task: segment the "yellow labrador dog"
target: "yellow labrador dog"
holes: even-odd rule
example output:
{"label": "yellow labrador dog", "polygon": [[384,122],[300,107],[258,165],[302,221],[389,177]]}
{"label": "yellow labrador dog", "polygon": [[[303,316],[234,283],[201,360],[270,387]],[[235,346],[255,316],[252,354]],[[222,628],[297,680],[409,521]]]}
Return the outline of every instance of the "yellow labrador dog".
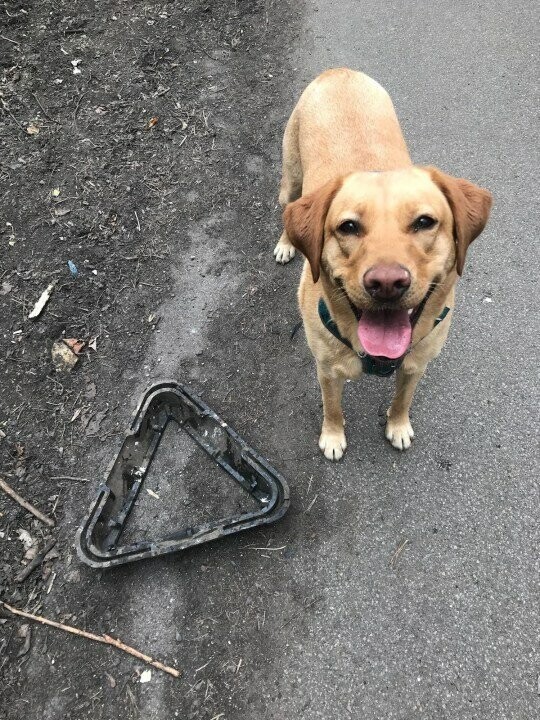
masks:
{"label": "yellow labrador dog", "polygon": [[346,447],[341,401],[344,381],[365,372],[386,376],[397,370],[396,392],[387,414],[386,437],[396,449],[409,449],[414,433],[408,417],[414,391],[429,361],[438,355],[448,335],[457,279],[462,273],[468,246],[484,229],[491,206],[491,193],[466,180],[452,177],[432,167],[416,167],[411,162],[392,103],[384,88],[367,76],[344,68],[324,72],[306,88],[289,119],[284,136],[282,181],[279,200],[284,210],[284,231],[273,252],[278,263],[287,263],[298,249],[306,258],[299,288],[298,297],[308,343],[315,358],[323,402],[323,421],[319,444],[327,459],[340,460]]}

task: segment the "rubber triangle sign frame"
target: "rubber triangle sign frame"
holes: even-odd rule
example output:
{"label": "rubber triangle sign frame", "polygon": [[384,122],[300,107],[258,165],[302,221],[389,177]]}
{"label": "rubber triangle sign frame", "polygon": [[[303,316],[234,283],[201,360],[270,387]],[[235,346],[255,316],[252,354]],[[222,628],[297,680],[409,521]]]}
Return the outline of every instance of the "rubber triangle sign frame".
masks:
{"label": "rubber triangle sign frame", "polygon": [[[258,454],[221,418],[183,385],[170,381],[164,381],[153,385],[144,393],[123,441],[119,454],[110,466],[106,481],[102,483],[76,538],[77,554],[82,561],[94,568],[106,568],[179,551],[254,527],[275,522],[285,514],[289,506],[289,490],[286,481],[267,461]],[[175,422],[229,475],[256,500],[259,509],[228,518],[222,518],[199,525],[173,530],[163,538],[121,545],[121,536],[166,428],[170,421]]]}

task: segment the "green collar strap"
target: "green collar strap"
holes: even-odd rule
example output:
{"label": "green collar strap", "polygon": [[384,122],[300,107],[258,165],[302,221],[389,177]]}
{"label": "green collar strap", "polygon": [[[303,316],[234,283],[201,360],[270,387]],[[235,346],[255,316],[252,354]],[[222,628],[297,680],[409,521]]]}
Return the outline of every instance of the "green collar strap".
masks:
{"label": "green collar strap", "polygon": [[[376,375],[382,377],[387,377],[393,374],[401,365],[410,348],[403,356],[395,359],[390,359],[372,356],[365,353],[357,353],[362,365],[363,373]],[[331,316],[327,305],[322,296],[319,300],[318,307],[319,316],[324,326],[333,336],[344,344],[350,349],[355,351],[348,339],[344,338],[341,334],[336,323]],[[446,306],[435,320],[433,328],[445,319],[451,309]],[[415,319],[419,319],[417,314]]]}

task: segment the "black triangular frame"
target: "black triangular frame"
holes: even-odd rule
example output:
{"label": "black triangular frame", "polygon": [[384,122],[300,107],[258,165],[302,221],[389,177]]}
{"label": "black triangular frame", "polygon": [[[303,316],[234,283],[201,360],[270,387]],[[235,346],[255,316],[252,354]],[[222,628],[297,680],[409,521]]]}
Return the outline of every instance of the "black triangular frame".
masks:
{"label": "black triangular frame", "polygon": [[[283,477],[214,412],[184,386],[172,381],[164,381],[153,385],[143,395],[117,457],[111,465],[105,483],[100,485],[97,496],[77,534],[76,545],[79,558],[92,567],[102,569],[160,555],[176,552],[263,524],[273,523],[282,517],[289,507],[289,489]],[[256,500],[259,506],[258,510],[175,531],[159,540],[119,545],[120,538],[165,430],[170,421],[175,421],[206,452]]]}

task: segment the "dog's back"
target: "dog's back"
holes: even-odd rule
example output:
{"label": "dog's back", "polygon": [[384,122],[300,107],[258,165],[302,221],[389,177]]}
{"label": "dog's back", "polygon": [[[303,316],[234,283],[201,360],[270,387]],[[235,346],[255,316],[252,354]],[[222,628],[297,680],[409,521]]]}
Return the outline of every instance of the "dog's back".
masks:
{"label": "dog's back", "polygon": [[318,77],[304,91],[289,121],[289,142],[297,142],[298,154],[303,176],[302,194],[312,191],[337,174],[342,175],[355,170],[386,170],[409,166],[411,162],[390,97],[382,86],[365,74],[344,68],[329,70]]}

